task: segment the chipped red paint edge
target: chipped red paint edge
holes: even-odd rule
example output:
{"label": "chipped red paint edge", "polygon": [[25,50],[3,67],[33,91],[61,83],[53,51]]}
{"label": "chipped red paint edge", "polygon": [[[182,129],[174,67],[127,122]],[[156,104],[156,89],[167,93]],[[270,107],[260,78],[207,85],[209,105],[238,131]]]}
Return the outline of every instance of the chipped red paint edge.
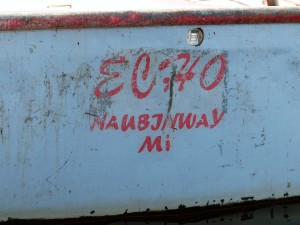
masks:
{"label": "chipped red paint edge", "polygon": [[266,8],[255,9],[230,9],[188,11],[164,12],[106,12],[56,14],[50,13],[44,14],[22,13],[0,15],[0,31],[29,30],[63,29],[79,29],[90,28],[113,27],[133,27],[156,26],[190,25],[207,25],[230,24],[251,24],[274,23],[300,23],[300,8],[294,8],[274,9]]}

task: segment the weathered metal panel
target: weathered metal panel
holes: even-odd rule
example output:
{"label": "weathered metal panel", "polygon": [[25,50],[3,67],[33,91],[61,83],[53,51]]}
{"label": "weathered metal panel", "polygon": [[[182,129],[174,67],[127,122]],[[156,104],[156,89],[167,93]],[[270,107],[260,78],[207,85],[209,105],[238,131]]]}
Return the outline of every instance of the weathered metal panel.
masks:
{"label": "weathered metal panel", "polygon": [[2,13],[0,16],[0,31],[33,30],[62,29],[74,29],[108,27],[134,27],[157,26],[188,25],[200,25],[243,24],[285,23],[300,23],[300,8],[295,7],[285,8],[274,8],[266,10],[261,7],[255,8],[244,8],[246,9],[229,8],[225,10],[221,8],[211,8],[204,10],[200,8],[184,9],[179,8],[171,10],[152,11],[145,9],[142,11],[107,11],[107,10],[92,12],[87,11],[85,12],[81,11],[69,12],[64,11],[60,12],[34,13],[35,12]]}
{"label": "weathered metal panel", "polygon": [[150,210],[176,209],[179,205],[196,206],[217,203],[239,202],[246,200],[299,195],[300,145],[299,133],[300,59],[299,24],[277,24],[249,25],[202,26],[205,38],[199,47],[190,46],[187,42],[187,34],[194,26],[70,30],[10,31],[0,33],[0,155],[1,201],[0,218],[34,218],[73,217],[87,215],[101,215]]}

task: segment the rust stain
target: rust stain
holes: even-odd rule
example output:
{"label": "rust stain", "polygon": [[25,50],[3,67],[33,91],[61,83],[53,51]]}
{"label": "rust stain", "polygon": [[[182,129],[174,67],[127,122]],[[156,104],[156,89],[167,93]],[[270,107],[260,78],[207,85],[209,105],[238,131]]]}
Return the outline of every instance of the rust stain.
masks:
{"label": "rust stain", "polygon": [[154,26],[191,25],[236,24],[250,24],[273,23],[300,23],[300,12],[298,8],[271,9],[265,10],[261,8],[257,9],[252,9],[246,8],[244,9],[231,9],[221,10],[217,9],[176,11],[146,12],[112,12],[90,13],[83,13],[73,14],[69,13],[61,14],[49,13],[46,15],[42,14],[10,15],[4,15],[0,16],[0,31],[19,30],[33,30],[56,29],[78,29],[104,27],[135,27]]}

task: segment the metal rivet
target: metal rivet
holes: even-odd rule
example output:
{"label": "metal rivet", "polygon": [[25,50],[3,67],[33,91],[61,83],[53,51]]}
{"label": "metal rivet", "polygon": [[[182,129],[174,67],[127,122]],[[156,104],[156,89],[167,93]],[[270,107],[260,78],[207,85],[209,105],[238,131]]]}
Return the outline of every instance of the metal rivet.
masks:
{"label": "metal rivet", "polygon": [[198,46],[202,43],[204,38],[204,34],[202,30],[203,29],[197,28],[196,29],[192,29],[188,32],[188,36],[187,40],[188,44],[189,44],[193,46]]}

